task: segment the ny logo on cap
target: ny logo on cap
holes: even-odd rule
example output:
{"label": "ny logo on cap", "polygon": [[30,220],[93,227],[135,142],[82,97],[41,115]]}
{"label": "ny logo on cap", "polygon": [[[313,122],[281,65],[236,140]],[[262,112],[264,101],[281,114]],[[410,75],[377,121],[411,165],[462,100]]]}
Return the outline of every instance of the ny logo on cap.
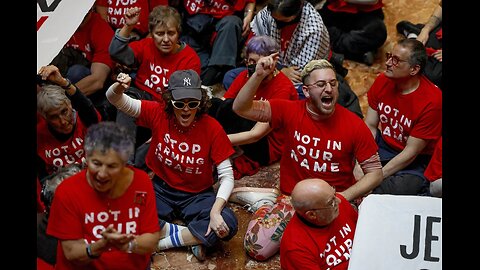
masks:
{"label": "ny logo on cap", "polygon": [[184,84],[184,86],[191,86],[191,83],[190,78],[184,78],[183,82]]}

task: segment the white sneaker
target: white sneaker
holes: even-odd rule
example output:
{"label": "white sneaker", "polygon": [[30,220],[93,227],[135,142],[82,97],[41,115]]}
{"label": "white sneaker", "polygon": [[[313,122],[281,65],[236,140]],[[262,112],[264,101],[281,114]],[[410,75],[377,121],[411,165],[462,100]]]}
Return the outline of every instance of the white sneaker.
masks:
{"label": "white sneaker", "polygon": [[262,206],[267,205],[274,205],[276,198],[280,195],[280,191],[276,188],[266,188],[244,187],[240,187],[238,188],[234,188],[229,198],[229,201],[239,204],[243,207],[248,211],[253,213],[257,210]]}

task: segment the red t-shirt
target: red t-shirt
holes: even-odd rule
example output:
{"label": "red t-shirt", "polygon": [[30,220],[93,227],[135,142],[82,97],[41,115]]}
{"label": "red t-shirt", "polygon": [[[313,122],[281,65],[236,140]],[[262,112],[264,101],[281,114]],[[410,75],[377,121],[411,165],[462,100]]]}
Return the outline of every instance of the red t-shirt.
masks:
{"label": "red t-shirt", "polygon": [[200,74],[201,68],[200,59],[196,52],[188,45],[186,43],[184,48],[175,54],[167,55],[161,53],[155,45],[153,38],[148,37],[141,40],[129,43],[129,45],[133,50],[136,61],[139,65],[135,81],[135,86],[142,90],[151,94],[156,100],[161,101],[162,99],[161,95],[168,85],[168,80],[173,71],[180,70],[192,69]]}
{"label": "red t-shirt", "polygon": [[164,110],[163,104],[155,101],[141,100],[141,112],[137,120],[137,125],[152,129],[152,140],[146,158],[146,164],[153,172],[167,183],[171,187],[186,192],[197,193],[205,190],[214,184],[213,173],[213,166],[218,164],[228,158],[235,152],[225,132],[220,124],[213,118],[208,115],[203,115],[193,123],[193,127],[185,133],[180,133],[175,126],[173,117],[169,118]]}
{"label": "red t-shirt", "polygon": [[287,50],[290,44],[290,41],[296,28],[298,25],[298,23],[294,23],[292,24],[286,25],[286,26],[280,29],[280,39],[281,51],[284,52]]}
{"label": "red t-shirt", "polygon": [[437,139],[441,136],[442,128],[442,91],[425,77],[421,76],[419,87],[414,92],[404,95],[399,92],[395,89],[395,81],[387,78],[382,72],[376,79],[368,92],[368,102],[370,107],[378,113],[380,121],[380,129],[384,140],[389,146],[398,151],[402,151],[405,147],[409,136],[429,141],[427,145],[420,154],[432,154]]}
{"label": "red t-shirt", "polygon": [[[145,172],[136,168],[128,167],[134,171],[134,178],[131,184],[121,197],[114,199],[107,199],[100,196],[88,183],[86,177],[86,169],[66,179],[57,187],[51,208],[47,229],[47,234],[62,240],[84,239],[89,243],[93,243],[102,237],[100,233],[109,225],[113,224],[115,229],[122,233],[130,233],[138,235],[160,231],[156,208],[155,194],[151,180]],[[102,253],[99,259],[92,260],[91,264],[78,266],[70,262],[65,258],[62,247],[59,240],[57,251],[56,269],[77,269],[82,270],[95,269],[110,270],[114,269],[131,270],[146,269],[150,261],[150,254],[140,255],[134,253],[130,254],[113,248]]]}
{"label": "red t-shirt", "polygon": [[110,0],[96,0],[96,5],[99,6],[107,7],[107,11],[108,19],[110,25],[114,29],[122,28],[125,23],[124,15],[129,8],[137,7],[141,8],[139,20],[139,24],[135,25],[135,29],[142,34],[148,34],[148,17],[150,10],[149,4],[149,0],[134,0],[130,1]]}
{"label": "red t-shirt", "polygon": [[431,182],[432,182],[438,179],[442,178],[442,137],[440,137],[438,141],[434,150],[434,152],[430,161],[426,169],[425,170],[424,174],[425,178]]}
{"label": "red t-shirt", "polygon": [[[78,116],[77,112],[76,119],[76,123],[74,127],[73,135],[69,137],[66,141],[60,141],[55,138],[49,130],[46,120],[42,117],[39,118],[39,122],[37,124],[37,154],[45,162],[46,170],[49,175],[55,172],[60,167],[64,167],[70,164],[76,163],[81,164],[85,161],[83,146],[85,136],[87,128]],[[97,118],[101,120],[101,116],[97,110]]]}
{"label": "red t-shirt", "polygon": [[337,103],[334,114],[326,120],[320,121],[314,121],[306,110],[306,100],[293,101],[274,99],[269,101],[271,106],[271,127],[283,130],[285,136],[282,157],[280,163],[280,188],[283,194],[289,195],[298,181],[307,178],[319,178],[323,179],[336,188],[337,191],[343,191],[356,183],[353,173],[355,159],[361,163],[376,153],[378,148],[370,131],[362,119]]}
{"label": "red t-shirt", "polygon": [[87,23],[76,30],[65,46],[68,47],[72,47],[83,52],[84,56],[91,62],[96,62],[103,63],[113,69],[113,61],[110,57],[109,50],[109,46],[114,34],[114,32],[108,23],[100,17],[99,13],[91,12],[91,16]]}
{"label": "red t-shirt", "polygon": [[341,201],[339,205],[339,214],[337,218],[328,225],[324,227],[316,227],[310,226],[305,223],[295,214],[287,225],[281,240],[280,253],[280,258],[281,268],[285,270],[304,269],[324,269],[347,270],[349,262],[358,216],[358,214],[344,197],[337,193],[337,196]]}
{"label": "red t-shirt", "polygon": [[[254,98],[256,100],[286,99],[291,100],[298,100],[298,92],[293,84],[284,73],[280,72],[269,81],[262,81],[258,89]],[[270,162],[274,162],[280,159],[283,146],[283,133],[280,129],[275,129],[266,136],[269,144],[269,152]],[[224,95],[224,98],[236,98],[239,92],[249,79],[247,70],[244,70],[238,75]]]}
{"label": "red t-shirt", "polygon": [[381,9],[383,6],[382,0],[378,0],[375,4],[371,5],[365,4],[355,4],[349,3],[343,0],[328,0],[329,4],[328,2],[327,8],[331,10],[337,12],[357,13],[360,12],[370,12],[379,9]]}
{"label": "red t-shirt", "polygon": [[191,15],[199,13],[211,15],[216,18],[222,18],[233,14],[238,11],[243,11],[247,3],[255,3],[255,0],[240,0],[236,1],[233,5],[229,3],[234,1],[218,0],[213,0],[208,6],[204,3],[209,1],[185,0],[184,3],[185,10]]}

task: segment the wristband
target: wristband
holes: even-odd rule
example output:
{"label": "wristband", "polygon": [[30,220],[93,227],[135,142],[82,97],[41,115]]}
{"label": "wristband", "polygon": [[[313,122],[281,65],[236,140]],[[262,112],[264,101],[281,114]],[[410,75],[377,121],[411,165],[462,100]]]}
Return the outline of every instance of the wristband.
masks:
{"label": "wristband", "polygon": [[70,87],[72,84],[72,82],[67,78],[64,79],[67,81],[67,85],[65,86],[60,86],[65,90],[71,89],[70,88]]}
{"label": "wristband", "polygon": [[96,259],[100,257],[100,255],[93,255],[91,251],[91,244],[87,244],[86,249],[87,256],[91,259]]}
{"label": "wristband", "polygon": [[133,252],[137,245],[137,243],[136,239],[131,240],[128,244],[127,253],[133,253]]}

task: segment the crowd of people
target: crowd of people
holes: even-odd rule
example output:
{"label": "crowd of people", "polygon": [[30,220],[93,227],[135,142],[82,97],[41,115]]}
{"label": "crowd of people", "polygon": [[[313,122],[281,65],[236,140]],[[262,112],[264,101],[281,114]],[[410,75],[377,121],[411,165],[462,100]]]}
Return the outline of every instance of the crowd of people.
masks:
{"label": "crowd of people", "polygon": [[[351,248],[329,243],[339,227],[349,227],[345,242],[353,243],[360,202],[370,194],[386,194],[442,197],[442,96],[439,77],[431,74],[431,57],[441,64],[441,48],[432,53],[426,40],[441,27],[441,2],[428,22],[412,35],[416,26],[403,22],[398,29],[406,37],[397,41],[386,55],[384,68],[368,91],[368,108],[365,116],[361,111],[358,98],[345,79],[344,58],[370,65],[386,38],[382,1],[328,0],[320,7],[318,1],[296,0],[214,0],[208,1],[170,0],[116,1],[96,0],[72,36],[52,62],[39,68],[37,78],[37,236],[43,240],[36,243],[39,269],[150,269],[154,253],[178,247],[188,247],[198,261],[204,261],[220,241],[230,241],[242,226],[229,203],[247,206],[252,215],[243,238],[244,250],[253,260],[264,261],[279,253],[282,269],[296,269],[297,264],[312,269],[347,269]],[[276,188],[235,188],[235,180],[277,162],[280,166],[280,178]],[[325,258],[340,248],[347,259],[333,262]],[[221,98],[212,94],[214,84],[226,89]]]}

